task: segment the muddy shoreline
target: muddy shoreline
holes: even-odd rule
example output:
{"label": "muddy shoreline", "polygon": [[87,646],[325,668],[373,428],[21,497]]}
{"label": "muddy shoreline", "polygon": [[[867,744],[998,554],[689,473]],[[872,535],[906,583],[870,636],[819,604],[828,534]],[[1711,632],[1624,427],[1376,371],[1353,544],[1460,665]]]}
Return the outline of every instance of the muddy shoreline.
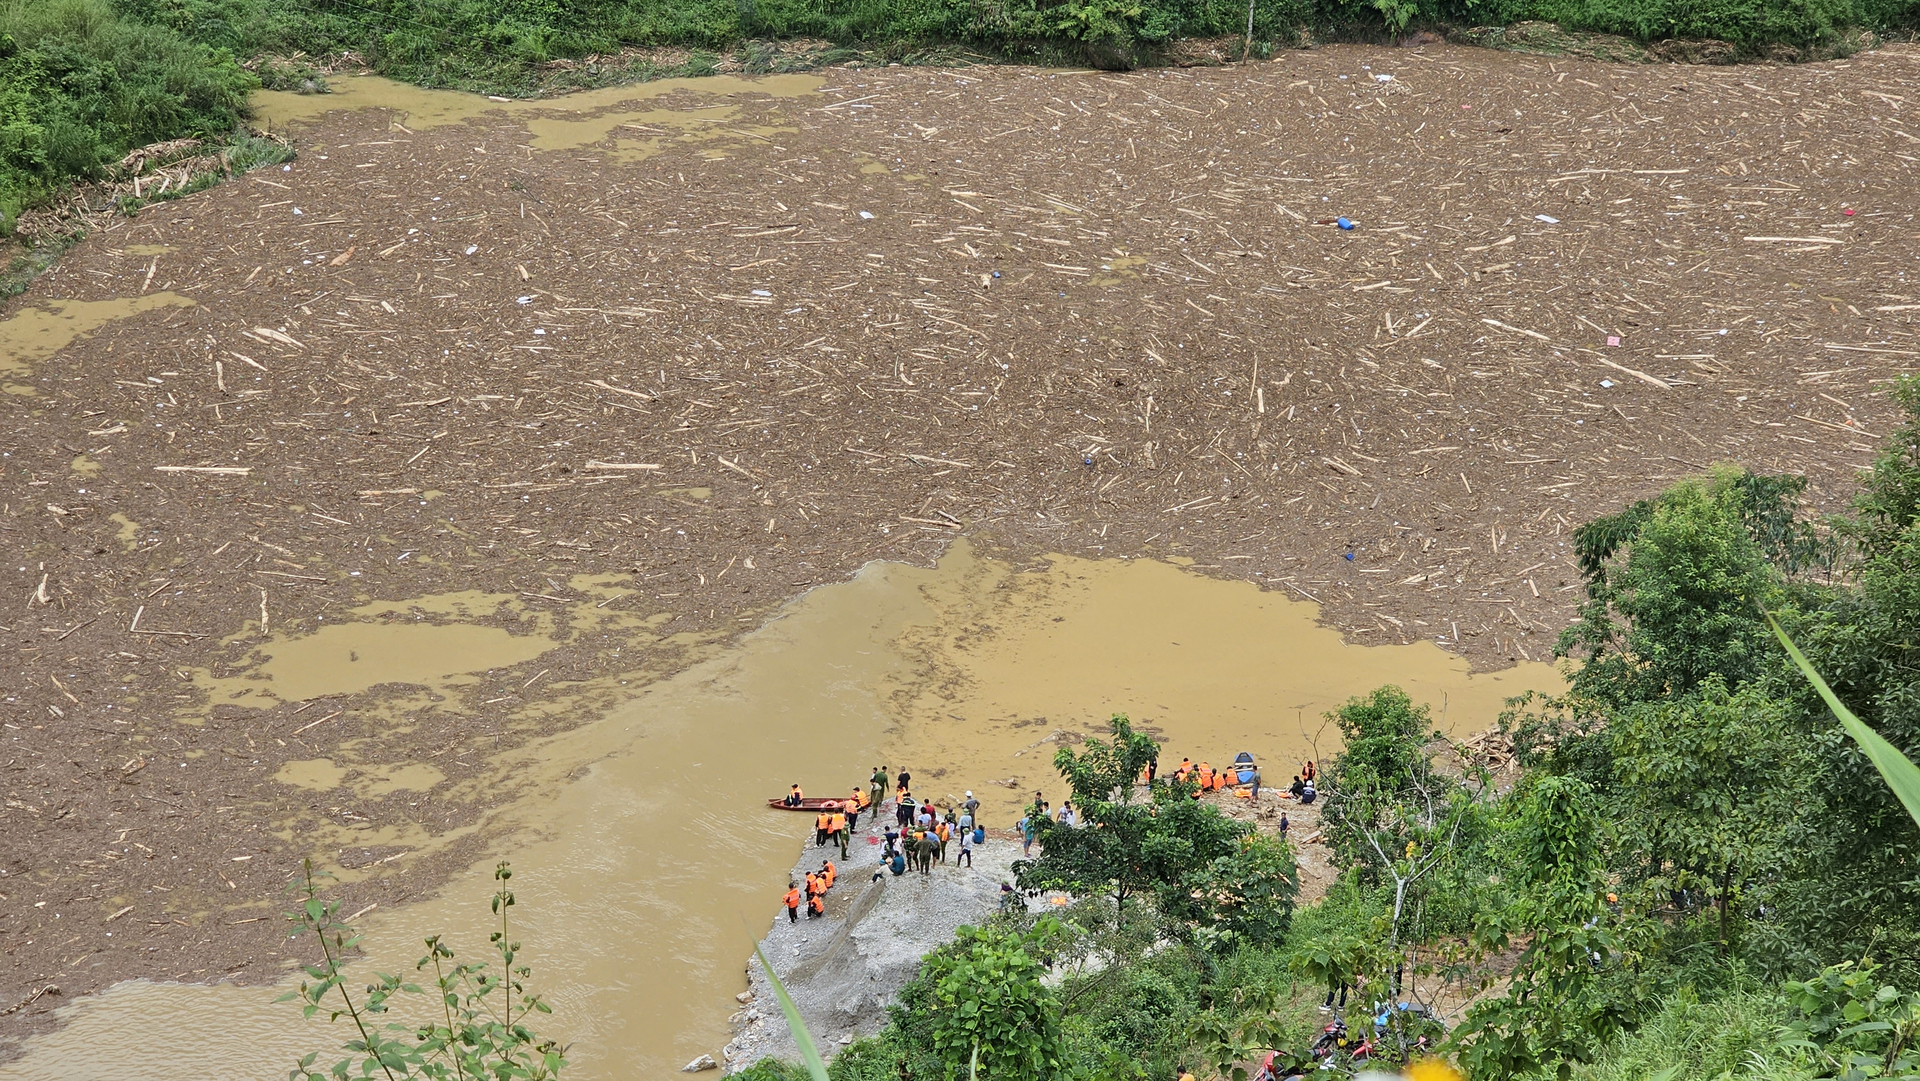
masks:
{"label": "muddy shoreline", "polygon": [[[499,762],[704,659],[798,594],[881,558],[927,566],[957,534],[1010,558],[1151,556],[1314,602],[1355,643],[1435,642],[1486,670],[1545,656],[1579,596],[1565,531],[1719,460],[1810,475],[1813,510],[1831,510],[1887,424],[1881,384],[1920,353],[1899,268],[1912,263],[1915,186],[1882,96],[1920,82],[1912,50],[1896,46],[1844,62],[1732,69],[1629,68],[1468,50],[1338,47],[1233,69],[1074,76],[1020,69],[833,71],[806,97],[685,89],[599,112],[581,144],[543,149],[523,116],[485,110],[431,126],[391,110],[328,113],[298,128],[299,161],[142,212],[86,240],[0,317],[171,294],[188,300],[87,323],[52,346],[0,322],[0,536],[17,605],[0,623],[16,655],[2,693],[7,844],[0,858],[0,1010],[0,1058],[52,1023],[58,1005],[130,977],[269,982],[285,968],[280,886],[308,854],[341,866],[347,911],[417,899],[487,854],[478,826],[537,787]],[[536,659],[280,699],[249,687],[269,646],[339,622],[476,626],[551,643]],[[278,782],[324,760],[345,773],[341,788]],[[464,614],[414,602],[470,594]],[[429,764],[438,781],[372,767]],[[1350,234],[1318,222],[1338,212],[1361,221]]]}

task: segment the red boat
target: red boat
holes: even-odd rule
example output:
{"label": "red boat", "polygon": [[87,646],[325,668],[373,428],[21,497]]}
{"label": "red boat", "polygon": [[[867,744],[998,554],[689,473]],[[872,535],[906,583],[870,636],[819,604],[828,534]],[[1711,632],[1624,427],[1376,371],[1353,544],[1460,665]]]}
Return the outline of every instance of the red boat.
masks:
{"label": "red boat", "polygon": [[830,804],[837,808],[839,804],[847,801],[851,797],[845,797],[836,799],[808,797],[801,799],[798,805],[788,804],[784,798],[768,799],[767,804],[771,809],[816,812],[827,809]]}

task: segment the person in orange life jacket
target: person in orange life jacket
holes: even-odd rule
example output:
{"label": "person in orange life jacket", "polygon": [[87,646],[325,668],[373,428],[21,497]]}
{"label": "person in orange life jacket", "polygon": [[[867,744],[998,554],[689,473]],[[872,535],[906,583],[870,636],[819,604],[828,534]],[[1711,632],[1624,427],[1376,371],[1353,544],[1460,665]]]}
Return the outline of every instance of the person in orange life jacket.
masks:
{"label": "person in orange life jacket", "polygon": [[851,831],[858,828],[858,818],[861,810],[860,795],[860,789],[854,788],[852,797],[844,804],[846,810],[847,828]]}
{"label": "person in orange life jacket", "polygon": [[1315,764],[1312,760],[1308,760],[1304,764],[1302,775],[1303,780],[1309,783],[1315,782],[1316,774],[1316,769]]}
{"label": "person in orange life jacket", "polygon": [[831,814],[823,809],[816,817],[816,847],[824,846],[829,835],[831,823]]}
{"label": "person in orange life jacket", "polygon": [[833,886],[837,877],[837,869],[832,861],[829,859],[824,861],[820,873],[820,877],[824,882],[825,888],[830,890]]}
{"label": "person in orange life jacket", "polygon": [[1203,761],[1198,768],[1200,791],[1209,791],[1213,789],[1214,771],[1210,764]]}
{"label": "person in orange life jacket", "polygon": [[789,889],[784,896],[784,902],[791,924],[798,921],[798,911],[803,899],[801,891],[793,880],[789,881]]}
{"label": "person in orange life jacket", "polygon": [[786,806],[791,807],[800,807],[804,798],[801,787],[798,783],[794,783],[791,787],[790,792],[784,800]]}
{"label": "person in orange life jacket", "polygon": [[1193,764],[1189,758],[1183,757],[1180,764],[1175,770],[1174,777],[1177,782],[1184,782],[1193,771]]}
{"label": "person in orange life jacket", "polygon": [[808,905],[808,918],[814,918],[824,916],[824,893],[816,893],[810,899]]}

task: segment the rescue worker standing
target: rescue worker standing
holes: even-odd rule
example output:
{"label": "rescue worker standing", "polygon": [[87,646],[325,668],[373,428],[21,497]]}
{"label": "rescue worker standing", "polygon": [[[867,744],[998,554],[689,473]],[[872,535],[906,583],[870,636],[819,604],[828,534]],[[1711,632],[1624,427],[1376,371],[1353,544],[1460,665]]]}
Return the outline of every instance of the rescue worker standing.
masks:
{"label": "rescue worker standing", "polygon": [[844,811],[836,810],[831,814],[829,829],[831,836],[837,843],[843,859],[848,858],[848,816]]}
{"label": "rescue worker standing", "polygon": [[798,917],[798,912],[802,902],[802,892],[794,881],[790,879],[789,888],[784,897],[784,903],[791,923],[797,923]]}

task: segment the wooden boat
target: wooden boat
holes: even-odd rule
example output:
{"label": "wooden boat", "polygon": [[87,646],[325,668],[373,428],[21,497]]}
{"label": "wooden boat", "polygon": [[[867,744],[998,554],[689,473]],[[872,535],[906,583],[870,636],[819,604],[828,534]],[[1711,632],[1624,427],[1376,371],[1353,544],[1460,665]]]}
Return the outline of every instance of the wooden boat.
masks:
{"label": "wooden boat", "polygon": [[847,798],[826,798],[804,797],[798,805],[788,805],[783,797],[766,800],[770,808],[780,810],[818,812],[827,808],[830,803],[837,808]]}

